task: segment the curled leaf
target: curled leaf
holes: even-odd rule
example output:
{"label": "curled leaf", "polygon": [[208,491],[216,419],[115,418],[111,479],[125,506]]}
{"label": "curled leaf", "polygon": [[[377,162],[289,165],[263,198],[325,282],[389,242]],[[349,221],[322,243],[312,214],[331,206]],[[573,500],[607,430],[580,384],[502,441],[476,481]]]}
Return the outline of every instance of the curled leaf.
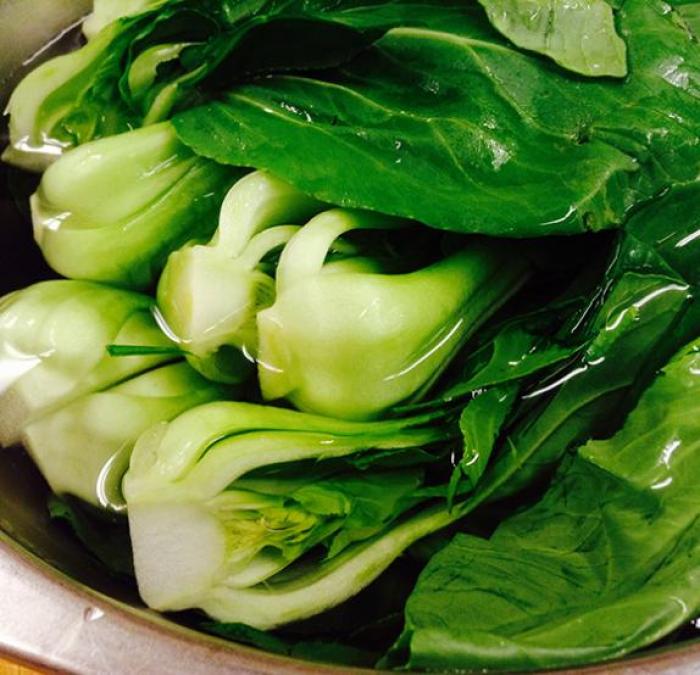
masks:
{"label": "curled leaf", "polygon": [[616,32],[613,10],[609,4],[603,0],[479,0],[485,9],[493,26],[517,46],[547,56],[567,70],[590,77],[623,77],[627,75],[626,45]]}

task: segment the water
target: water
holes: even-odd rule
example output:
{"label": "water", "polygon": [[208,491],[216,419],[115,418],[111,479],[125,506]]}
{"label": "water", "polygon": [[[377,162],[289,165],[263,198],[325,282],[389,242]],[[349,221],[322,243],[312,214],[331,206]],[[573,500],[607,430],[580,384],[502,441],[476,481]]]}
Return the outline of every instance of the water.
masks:
{"label": "water", "polygon": [[[38,177],[0,163],[0,295],[43,279],[55,277],[43,261],[33,239],[27,199],[36,187]],[[360,632],[366,619],[364,605],[367,601],[367,595],[377,594],[378,586],[374,586],[363,596],[350,602],[320,619],[313,620],[302,626],[292,627],[285,635],[291,638],[300,633],[306,637],[306,631],[316,636],[320,632],[319,625],[326,621],[326,636],[332,638],[341,637],[349,631]],[[386,595],[393,599],[374,620],[379,621],[385,616],[396,618],[418,570],[413,567],[413,561],[410,557],[399,562],[396,574],[384,575],[381,584],[390,590]],[[700,620],[688,624],[663,640],[658,646],[664,646],[696,638],[700,635]],[[362,635],[363,646],[368,646],[381,652],[400,630],[400,622],[395,624],[389,624],[388,632],[373,644],[365,642],[373,636]],[[89,607],[85,615],[85,620],[94,620],[100,617]],[[0,130],[0,147],[6,144],[6,130]],[[353,609],[361,616],[356,625],[352,624]],[[400,582],[400,593],[392,585]],[[375,597],[369,606],[377,603]]]}

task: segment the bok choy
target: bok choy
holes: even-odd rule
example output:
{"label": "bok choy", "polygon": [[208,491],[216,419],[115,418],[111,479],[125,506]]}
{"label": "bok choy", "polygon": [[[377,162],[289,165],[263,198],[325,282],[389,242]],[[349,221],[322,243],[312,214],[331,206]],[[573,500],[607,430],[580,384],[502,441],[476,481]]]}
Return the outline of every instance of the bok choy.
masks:
{"label": "bok choy", "polygon": [[[348,597],[352,590],[345,585],[332,594],[307,594],[287,607],[247,600],[273,584],[298,562],[304,571],[304,555],[322,546],[329,564],[346,559],[358,542],[371,539],[418,502],[413,493],[424,480],[420,463],[437,459],[422,450],[452,434],[441,413],[395,421],[361,423],[325,418],[282,409],[239,403],[212,403],[189,411],[168,424],[154,425],[135,445],[124,485],[139,591],[150,606],[160,609],[182,609],[194,606],[221,620],[240,621],[263,628],[313,614]],[[419,458],[419,463],[400,468],[381,467],[382,457],[392,451]],[[377,471],[364,471],[352,465],[357,456],[364,466],[374,463],[376,453]]]}
{"label": "bok choy", "polygon": [[419,395],[429,387],[469,336],[518,289],[527,276],[527,261],[509,246],[481,241],[468,242],[461,250],[411,273],[385,274],[369,259],[358,257],[344,261],[324,263],[331,245],[341,235],[356,229],[396,227],[393,220],[367,213],[332,209],[317,216],[292,237],[284,249],[277,268],[275,303],[258,314],[259,347],[258,358],[260,386],[266,399],[288,398],[299,409],[343,418],[360,419],[376,416],[386,409]]}
{"label": "bok choy", "polygon": [[70,278],[107,282],[130,288],[145,289],[157,278],[170,252],[189,241],[208,238],[216,227],[215,215],[224,194],[240,171],[232,170],[198,157],[178,141],[171,126],[163,123],[88,143],[68,153],[46,171],[37,192],[31,200],[34,235],[48,263],[58,272]]}
{"label": "bok choy", "polygon": [[700,395],[700,345],[697,340],[679,352],[662,371],[618,433],[608,440],[590,442],[579,449],[561,468],[554,485],[534,507],[503,522],[489,541],[460,534],[427,565],[407,606],[406,628],[390,659],[417,668],[455,668],[466,662],[477,668],[515,668],[523,670],[568,666],[611,657],[648,645],[700,611],[700,596],[695,582],[700,566],[698,555],[698,507],[695,464],[700,460],[700,438],[697,432]]}
{"label": "bok choy", "polygon": [[[171,342],[158,328],[151,313],[153,301],[148,296],[87,282],[59,280],[39,283],[0,299],[0,444],[7,446],[19,441],[22,428],[28,420],[90,392],[102,390],[173,359]],[[111,358],[105,349],[108,344],[137,344],[151,348],[151,352],[124,358]]]}
{"label": "bok choy", "polygon": [[147,371],[108,388],[86,394],[48,412],[25,426],[21,440],[55,493],[76,496],[91,504],[119,509],[124,505],[120,490],[120,481],[129,460],[129,450],[136,439],[153,424],[170,419],[190,408],[230,393],[203,378],[182,361]]}
{"label": "bok choy", "polygon": [[269,174],[255,172],[243,178],[232,187],[223,202],[217,231],[209,244],[184,247],[171,254],[159,282],[157,295],[160,313],[170,332],[185,349],[189,363],[212,380],[235,381],[243,378],[257,352],[257,313],[274,301],[274,281],[263,260],[266,256],[285,245],[297,228],[292,224],[303,220],[321,208],[320,204]]}
{"label": "bok choy", "polygon": [[398,668],[472,670],[562,668],[619,657],[667,638],[700,613],[696,484],[700,478],[697,389],[700,325],[700,3],[693,0],[123,0],[98,0],[83,26],[84,46],[35,68],[11,95],[8,162],[43,173],[30,203],[34,236],[48,265],[70,280],[45,281],[0,299],[0,444],[23,444],[52,489],[51,513],[68,521],[106,567],[131,575],[145,604],[207,631],[283,653]]}

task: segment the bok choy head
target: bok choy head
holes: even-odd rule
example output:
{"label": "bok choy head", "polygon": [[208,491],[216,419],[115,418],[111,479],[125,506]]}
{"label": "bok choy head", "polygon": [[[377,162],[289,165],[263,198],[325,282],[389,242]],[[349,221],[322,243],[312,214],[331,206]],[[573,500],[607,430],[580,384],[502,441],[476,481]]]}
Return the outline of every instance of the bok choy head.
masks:
{"label": "bok choy head", "polygon": [[273,305],[258,314],[259,349],[258,368],[261,390],[266,399],[286,398],[302,410],[344,418],[363,419],[377,416],[386,409],[421,394],[431,385],[472,332],[520,288],[528,273],[528,263],[509,245],[499,241],[472,240],[463,248],[418,270],[397,274],[386,273],[374,259],[360,256],[335,262],[326,258],[337,237],[354,230],[397,227],[400,221],[367,212],[333,209],[317,216],[292,237],[280,256],[276,278],[276,298]]}
{"label": "bok choy head", "polygon": [[[173,345],[159,329],[152,316],[152,299],[143,295],[116,289],[89,282],[59,280],[39,283],[0,299],[0,445],[10,445],[19,441],[22,429],[26,422],[83,394],[103,389],[173,359]],[[151,348],[152,352],[115,359],[107,353],[106,346],[112,344],[136,344]]]}
{"label": "bok choy head", "polygon": [[71,494],[97,506],[120,509],[123,505],[119,483],[128,463],[130,448],[141,433],[155,423],[168,420],[194,406],[231,394],[221,387],[204,379],[184,362],[180,361],[150,370],[105,389],[84,394],[28,423],[23,432],[22,441],[54,492],[60,494]]}
{"label": "bok choy head", "polygon": [[[440,415],[412,419],[365,423],[336,420],[278,408],[239,403],[216,402],[195,408],[167,424],[156,425],[140,437],[134,448],[124,483],[139,591],[149,606],[159,609],[201,608],[218,619],[265,627],[271,619],[256,615],[256,607],[240,600],[239,593],[272,583],[294,565],[310,559],[333,561],[356,545],[377,535],[418,502],[413,493],[423,483],[423,463],[436,460],[427,450],[454,432]],[[325,603],[334,605],[354,592],[345,588],[341,595],[309,599],[292,610],[294,617],[312,615]],[[381,457],[398,452],[404,459],[402,467],[381,466]],[[370,471],[359,470],[376,457],[377,465]],[[281,623],[292,619],[281,612],[275,621]]]}
{"label": "bok choy head", "polygon": [[[158,66],[178,57],[188,42],[186,37],[199,31],[196,21],[179,21],[167,13],[158,16],[154,11],[168,0],[96,0],[93,11],[84,22],[83,29],[89,42],[77,50],[52,58],[32,70],[15,89],[8,104],[10,143],[2,158],[6,161],[31,171],[43,171],[67,150],[93,140],[106,137],[167,119],[178,95],[178,78],[161,86],[155,96],[152,91]],[[163,34],[171,41],[163,42]]]}
{"label": "bok choy head", "polygon": [[[135,117],[122,102],[116,85],[121,74],[121,57],[128,48],[132,37],[125,32],[122,36],[120,23],[111,23],[80,49],[51,59],[31,71],[14,90],[8,104],[10,144],[3,154],[3,160],[32,171],[43,171],[66,150],[96,138],[126,131],[136,123]],[[106,4],[97,3],[95,29],[100,24],[99,15],[104,15]],[[120,3],[110,2],[113,9]]]}
{"label": "bok choy head", "polygon": [[35,237],[48,263],[59,273],[71,278],[96,280],[132,288],[146,288],[157,278],[170,252],[190,240],[206,239],[216,227],[216,213],[226,191],[240,172],[196,156],[179,142],[171,126],[163,123],[88,143],[69,152],[46,171],[38,190],[31,201]]}
{"label": "bok choy head", "polygon": [[285,245],[298,228],[294,224],[304,220],[322,208],[317,201],[307,197],[289,185],[264,172],[254,172],[241,179],[231,189],[223,202],[217,232],[208,244],[185,247],[171,254],[158,286],[158,303],[160,312],[170,332],[185,349],[190,364],[211,379],[219,381],[237,381],[247,370],[243,364],[250,365],[257,353],[257,312],[274,301],[274,282],[272,266],[265,262],[266,256]]}

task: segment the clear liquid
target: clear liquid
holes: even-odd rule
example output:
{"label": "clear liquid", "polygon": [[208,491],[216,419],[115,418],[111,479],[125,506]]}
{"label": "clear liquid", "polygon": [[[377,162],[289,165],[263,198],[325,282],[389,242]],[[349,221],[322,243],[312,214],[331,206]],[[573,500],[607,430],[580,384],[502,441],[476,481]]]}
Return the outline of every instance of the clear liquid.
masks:
{"label": "clear liquid", "polygon": [[[33,240],[31,221],[29,215],[28,198],[38,185],[38,176],[21,171],[0,163],[0,296],[38,281],[57,277],[43,261],[38,248]],[[377,603],[373,595],[387,588],[392,596],[400,596],[397,600],[383,609],[388,617],[395,617],[399,614],[420,565],[409,557],[395,564],[398,574],[385,575],[372,587],[359,596],[322,616],[310,620],[301,626],[293,626],[282,633],[291,639],[312,639],[321,637],[325,640],[336,639],[342,643],[352,630],[359,631],[366,620],[364,603],[371,607]],[[700,618],[688,623],[653,647],[667,646],[700,637]],[[380,653],[392,642],[400,628],[400,618],[397,624],[388,624],[387,633],[375,636],[375,644],[365,644]],[[201,617],[194,613],[187,613],[175,618],[185,624],[200,628]],[[0,149],[7,144],[6,127],[0,130]],[[10,375],[0,364],[0,381]],[[356,627],[353,623],[353,615],[360,615]],[[363,635],[361,639],[371,641],[372,636]],[[395,592],[397,582],[401,586],[400,593]]]}

